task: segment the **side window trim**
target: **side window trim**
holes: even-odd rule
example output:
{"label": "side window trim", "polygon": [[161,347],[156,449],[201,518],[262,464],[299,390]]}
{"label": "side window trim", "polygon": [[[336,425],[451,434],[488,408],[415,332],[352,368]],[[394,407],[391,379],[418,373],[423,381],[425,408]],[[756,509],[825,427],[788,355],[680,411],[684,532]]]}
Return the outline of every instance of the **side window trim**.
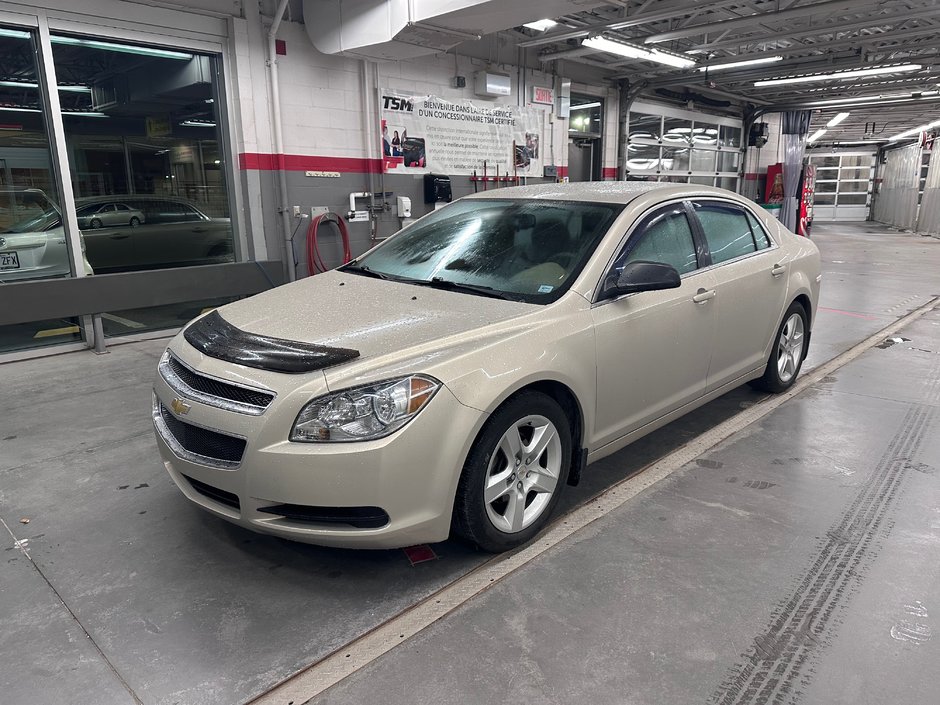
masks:
{"label": "side window trim", "polygon": [[739,212],[745,219],[755,247],[754,251],[717,263],[712,260],[710,250],[708,252],[709,264],[704,266],[710,268],[733,263],[761,254],[777,247],[773,239],[767,236],[768,247],[758,248],[751,220],[761,224],[756,217],[750,215],[745,207],[737,203],[714,198],[699,198],[689,201],[689,207],[693,217],[694,227],[701,235],[707,250],[708,245],[704,230],[696,210],[696,206],[706,206],[710,204],[714,204],[727,209]]}
{"label": "side window trim", "polygon": [[758,250],[763,250],[772,248],[774,245],[773,241],[756,216],[747,211],[746,210],[746,215],[752,231],[752,234],[756,243],[758,231],[763,237],[764,246],[762,247],[758,246]]}
{"label": "side window trim", "polygon": [[689,200],[683,201],[696,246],[696,252],[700,269],[704,269],[713,265],[711,254],[708,242],[700,221],[698,218],[693,201]]}
{"label": "side window trim", "polygon": [[[685,273],[680,273],[681,278],[697,275],[707,267],[701,258],[699,248],[701,243],[696,231],[697,222],[690,216],[690,208],[689,201],[685,199],[679,199],[674,201],[659,205],[641,215],[626,232],[623,236],[614,254],[608,261],[600,279],[596,282],[592,296],[592,306],[602,305],[619,300],[624,297],[598,299],[605,279],[609,272],[623,256],[627,255],[639,240],[633,240],[641,226],[645,225],[649,219],[659,214],[671,210],[685,213],[691,231],[696,249],[697,263],[696,269]],[[623,296],[631,296],[631,293]]]}

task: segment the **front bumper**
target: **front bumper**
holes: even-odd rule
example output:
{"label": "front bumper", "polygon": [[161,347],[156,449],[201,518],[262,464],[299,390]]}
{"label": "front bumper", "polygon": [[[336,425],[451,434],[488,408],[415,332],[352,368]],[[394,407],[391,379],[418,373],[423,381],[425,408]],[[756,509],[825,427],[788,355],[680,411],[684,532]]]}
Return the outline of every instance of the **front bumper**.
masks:
{"label": "front bumper", "polygon": [[[363,442],[311,444],[287,441],[294,418],[310,396],[281,392],[262,415],[249,415],[208,405],[174,391],[158,373],[154,386],[154,419],[158,447],[168,473],[186,497],[207,511],[251,530],[318,545],[358,548],[392,548],[444,540],[448,536],[456,486],[470,445],[483,422],[483,413],[460,404],[446,387],[441,387],[425,409],[403,428],[387,438]],[[218,432],[245,444],[239,461],[222,463],[199,459],[199,455],[182,451],[166,421],[178,431],[182,423],[213,439]],[[376,521],[356,521],[352,524],[294,518],[268,512],[279,505],[297,505],[325,510],[326,515],[379,508],[389,519],[379,527]],[[185,402],[188,407],[182,416],[173,411],[173,400]]]}

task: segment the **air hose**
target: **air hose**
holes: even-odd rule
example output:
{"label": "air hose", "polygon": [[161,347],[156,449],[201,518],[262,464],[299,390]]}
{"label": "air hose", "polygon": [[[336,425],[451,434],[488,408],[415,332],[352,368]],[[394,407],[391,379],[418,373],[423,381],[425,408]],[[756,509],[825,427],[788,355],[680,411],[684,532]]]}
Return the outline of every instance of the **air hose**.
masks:
{"label": "air hose", "polygon": [[345,221],[339,216],[331,212],[326,212],[312,219],[308,227],[306,240],[307,250],[307,263],[308,271],[311,275],[328,271],[330,268],[326,266],[318,249],[318,227],[325,222],[333,222],[339,230],[343,245],[343,264],[349,263],[352,258],[348,232]]}

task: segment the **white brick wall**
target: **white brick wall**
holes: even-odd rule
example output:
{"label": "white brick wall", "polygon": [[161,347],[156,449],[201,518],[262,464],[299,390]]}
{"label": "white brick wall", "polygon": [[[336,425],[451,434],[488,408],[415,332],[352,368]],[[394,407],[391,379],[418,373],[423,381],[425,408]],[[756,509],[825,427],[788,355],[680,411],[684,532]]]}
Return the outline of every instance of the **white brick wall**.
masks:
{"label": "white brick wall", "polygon": [[[365,94],[372,86],[363,84],[361,63],[358,59],[324,55],[314,48],[301,24],[284,22],[277,36],[286,42],[287,55],[278,57],[285,153],[314,156],[378,158],[378,144],[371,150],[368,145],[371,126],[366,123],[378,117],[365,115]],[[468,99],[483,103],[519,105],[518,71],[514,65],[489,66],[480,59],[457,56],[456,69],[454,53],[440,53],[409,60],[378,62],[378,87],[418,95],[430,94],[447,99]],[[473,94],[473,73],[487,68],[507,73],[511,76],[512,94],[506,98],[488,99]],[[567,165],[567,122],[556,120],[552,130],[547,123],[543,137],[547,164],[554,139],[554,164]],[[605,166],[616,166],[616,90],[601,89],[601,93],[608,101],[607,131],[612,131],[605,150]],[[527,70],[525,76],[525,106],[533,85],[552,87],[554,79],[550,74]],[[263,141],[260,136],[257,140],[242,139],[246,151],[272,151],[258,147]],[[467,78],[467,88],[455,89],[452,84],[455,71]],[[243,86],[243,92],[259,94],[252,72],[252,86]],[[531,105],[547,112],[548,106]],[[243,104],[243,113],[251,111]]]}

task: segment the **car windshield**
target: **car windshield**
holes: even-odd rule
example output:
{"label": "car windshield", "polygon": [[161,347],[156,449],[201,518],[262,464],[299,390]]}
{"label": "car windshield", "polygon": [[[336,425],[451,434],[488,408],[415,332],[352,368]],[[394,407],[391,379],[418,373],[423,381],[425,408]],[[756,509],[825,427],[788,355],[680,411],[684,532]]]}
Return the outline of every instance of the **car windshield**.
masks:
{"label": "car windshield", "polygon": [[343,268],[347,271],[474,294],[495,296],[534,303],[548,303],[558,298],[573,282],[622,207],[614,204],[582,203],[558,201],[486,200],[466,199],[445,207],[404,230],[366,255]]}

